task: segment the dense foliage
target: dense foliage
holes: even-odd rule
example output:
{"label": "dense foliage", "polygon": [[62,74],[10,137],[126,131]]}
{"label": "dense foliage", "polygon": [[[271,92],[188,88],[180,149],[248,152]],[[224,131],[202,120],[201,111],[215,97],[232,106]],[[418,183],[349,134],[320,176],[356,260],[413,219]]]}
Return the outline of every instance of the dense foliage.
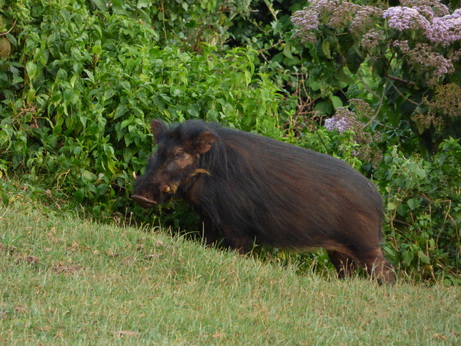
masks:
{"label": "dense foliage", "polygon": [[[385,249],[388,257],[400,268],[422,280],[444,280],[447,284],[460,282],[461,176],[459,172],[461,161],[461,10],[457,9],[460,1],[408,0],[386,2],[361,0],[349,1],[327,0],[296,1],[226,0],[126,1],[0,0],[0,177],[20,177],[21,182],[44,194],[66,199],[72,205],[84,205],[95,217],[106,218],[133,213],[138,220],[150,220],[129,202],[134,172],[140,172],[150,154],[152,138],[148,131],[148,120],[158,117],[170,122],[193,118],[218,121],[229,126],[255,132],[342,158],[373,179],[379,187],[386,204]],[[0,196],[6,205],[12,197],[5,179]]]}

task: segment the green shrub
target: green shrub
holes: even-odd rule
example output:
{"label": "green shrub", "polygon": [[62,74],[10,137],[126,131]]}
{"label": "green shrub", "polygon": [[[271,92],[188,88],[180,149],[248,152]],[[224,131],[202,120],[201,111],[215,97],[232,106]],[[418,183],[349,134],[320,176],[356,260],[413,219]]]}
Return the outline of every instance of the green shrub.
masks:
{"label": "green shrub", "polygon": [[461,266],[460,250],[461,244],[461,177],[459,173],[459,165],[461,161],[461,146],[458,140],[448,139],[440,144],[439,150],[430,160],[414,155],[407,158],[395,147],[384,156],[383,162],[376,172],[375,177],[378,180],[385,199],[387,220],[385,230],[387,237],[388,244],[386,248],[388,255],[400,268],[411,272],[421,280],[445,280],[446,284],[453,283],[460,284],[459,273]]}
{"label": "green shrub", "polygon": [[[41,180],[79,203],[90,204],[96,216],[103,212],[106,216],[117,210],[124,211],[131,189],[133,172],[138,172],[143,168],[152,148],[152,139],[148,129],[148,120],[159,117],[171,122],[194,118],[218,121],[237,128],[257,131],[273,137],[279,137],[277,112],[280,93],[267,76],[256,73],[254,65],[255,52],[239,47],[220,55],[215,48],[203,45],[201,54],[187,53],[176,47],[159,47],[156,42],[158,34],[148,26],[131,18],[107,13],[96,16],[78,2],[69,2],[64,8],[52,2],[43,6],[43,15],[39,16],[40,24],[27,26],[18,36],[17,45],[19,62],[8,61],[9,73],[1,91],[4,96],[0,118],[2,129],[0,137],[1,167],[3,171],[18,170],[25,172],[35,181]],[[56,22],[61,23],[56,31]]]}

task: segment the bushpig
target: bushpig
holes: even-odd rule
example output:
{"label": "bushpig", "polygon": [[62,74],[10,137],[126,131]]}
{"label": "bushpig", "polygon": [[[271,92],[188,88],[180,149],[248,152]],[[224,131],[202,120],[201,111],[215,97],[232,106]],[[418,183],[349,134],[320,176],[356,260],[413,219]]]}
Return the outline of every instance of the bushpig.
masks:
{"label": "bushpig", "polygon": [[349,276],[357,266],[365,268],[367,272],[381,282],[394,282],[393,268],[385,258],[380,246],[383,211],[381,196],[372,182],[344,162],[330,156],[261,136],[237,130],[222,127],[218,124],[192,120],[169,126],[160,120],[152,120],[151,129],[158,148],[149,161],[145,174],[137,178],[132,198],[143,207],[148,208],[164,202],[174,196],[184,198],[200,215],[204,224],[204,236],[210,244],[223,236],[228,246],[242,253],[248,252],[253,243],[267,244],[279,248],[303,251],[315,248],[325,248],[340,277]]}

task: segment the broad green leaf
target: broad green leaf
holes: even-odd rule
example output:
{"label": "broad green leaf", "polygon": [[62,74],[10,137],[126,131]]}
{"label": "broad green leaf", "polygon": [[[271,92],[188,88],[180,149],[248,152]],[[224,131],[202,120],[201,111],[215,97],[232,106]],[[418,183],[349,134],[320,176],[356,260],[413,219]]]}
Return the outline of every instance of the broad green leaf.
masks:
{"label": "broad green leaf", "polygon": [[65,89],[63,95],[63,99],[66,104],[72,104],[74,100],[74,91],[71,89]]}
{"label": "broad green leaf", "polygon": [[127,119],[123,121],[122,121],[121,125],[121,129],[123,129],[129,125],[132,121],[131,119]]}
{"label": "broad green leaf", "polygon": [[30,61],[29,60],[26,64],[26,68],[27,72],[28,75],[31,80],[34,78],[37,73],[38,67],[37,69],[37,65],[34,62]]}
{"label": "broad green leaf", "polygon": [[418,251],[418,257],[422,263],[426,264],[430,264],[430,257],[425,254],[421,251]]}
{"label": "broad green leaf", "polygon": [[[101,45],[99,44],[100,45],[96,45],[92,47],[92,53],[98,56],[102,54],[103,50]],[[98,41],[99,43],[101,42],[99,41]]]}
{"label": "broad green leaf", "polygon": [[413,198],[412,198],[408,200],[407,203],[411,210],[413,210],[417,208],[420,204],[420,203],[419,199]]}
{"label": "broad green leaf", "polygon": [[329,59],[331,59],[330,43],[327,41],[323,41],[322,44],[322,50],[325,56]]}
{"label": "broad green leaf", "polygon": [[421,167],[417,167],[415,170],[415,172],[418,176],[421,180],[422,179],[426,178],[427,174],[426,170],[425,170],[422,168]]}
{"label": "broad green leaf", "polygon": [[289,44],[285,44],[283,51],[283,54],[287,57],[291,59],[293,59],[293,56],[291,52],[291,45]]}
{"label": "broad green leaf", "polygon": [[334,76],[336,79],[337,80],[347,85],[355,83],[354,79],[345,73],[344,68],[345,67],[341,67],[341,68],[337,70]]}
{"label": "broad green leaf", "polygon": [[245,70],[244,73],[245,77],[245,81],[248,86],[250,84],[252,79],[252,75],[251,75],[250,71]]}
{"label": "broad green leaf", "polygon": [[84,71],[87,75],[89,80],[94,84],[95,83],[94,76],[93,72],[87,69],[84,69]]}
{"label": "broad green leaf", "polygon": [[12,81],[13,86],[14,85],[19,83],[23,83],[23,81],[24,81],[22,77],[18,76],[15,76]]}
{"label": "broad green leaf", "polygon": [[87,170],[84,170],[82,174],[82,178],[83,178],[88,181],[95,181],[97,180],[97,176],[91,172]]}
{"label": "broad green leaf", "polygon": [[322,83],[319,82],[313,79],[308,79],[310,80],[306,83],[310,89],[314,91],[318,91],[322,86]]}
{"label": "broad green leaf", "polygon": [[149,7],[150,4],[151,6],[152,1],[148,0],[138,0],[137,4],[137,8],[140,9],[144,8]]}
{"label": "broad green leaf", "polygon": [[389,201],[387,204],[387,209],[391,211],[396,209],[396,206],[394,202]]}
{"label": "broad green leaf", "polygon": [[34,103],[36,96],[36,90],[32,87],[28,90],[27,95],[27,101],[30,103]]}
{"label": "broad green leaf", "polygon": [[79,203],[83,201],[85,194],[84,189],[82,188],[78,188],[74,193],[74,197],[77,203]]}
{"label": "broad green leaf", "polygon": [[128,112],[128,108],[127,106],[123,104],[119,104],[115,112],[114,119],[116,119],[122,116]]}
{"label": "broad green leaf", "polygon": [[319,112],[323,115],[324,114],[328,114],[332,113],[333,110],[332,103],[328,101],[324,101],[317,103],[314,108],[314,110]]}
{"label": "broad green leaf", "polygon": [[52,101],[50,102],[56,105],[60,103],[62,98],[62,94],[59,92],[57,92],[53,94],[50,101]]}
{"label": "broad green leaf", "polygon": [[107,7],[106,5],[108,2],[104,0],[91,0],[91,2],[93,2],[100,11],[107,12]]}
{"label": "broad green leaf", "polygon": [[62,80],[67,80],[68,76],[68,74],[66,70],[61,68],[62,69],[59,69],[57,73],[56,78],[57,81]]}
{"label": "broad green leaf", "polygon": [[343,107],[343,105],[342,101],[339,97],[335,96],[330,96],[330,100],[332,101],[333,107],[336,110],[341,107]]}
{"label": "broad green leaf", "polygon": [[403,252],[402,255],[403,264],[407,267],[409,267],[410,266],[412,262],[414,257],[414,253],[409,250],[407,250]]}
{"label": "broad green leaf", "polygon": [[155,95],[152,100],[154,104],[159,110],[159,111],[163,111],[165,109],[165,105],[162,99],[159,95]]}

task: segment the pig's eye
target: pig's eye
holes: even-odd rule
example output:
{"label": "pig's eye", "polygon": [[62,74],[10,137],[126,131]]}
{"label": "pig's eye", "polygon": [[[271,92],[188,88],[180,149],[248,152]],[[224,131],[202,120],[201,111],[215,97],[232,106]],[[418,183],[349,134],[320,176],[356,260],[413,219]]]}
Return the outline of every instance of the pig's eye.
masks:
{"label": "pig's eye", "polygon": [[172,153],[169,155],[171,159],[180,159],[184,157],[184,153],[183,151],[179,151],[176,153]]}

